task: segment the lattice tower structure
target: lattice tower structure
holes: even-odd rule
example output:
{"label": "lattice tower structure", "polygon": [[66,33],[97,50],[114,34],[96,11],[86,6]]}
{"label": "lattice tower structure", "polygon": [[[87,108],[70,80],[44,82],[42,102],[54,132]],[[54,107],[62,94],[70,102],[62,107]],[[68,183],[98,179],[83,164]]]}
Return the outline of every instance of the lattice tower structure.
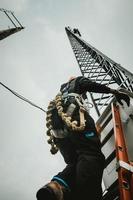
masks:
{"label": "lattice tower structure", "polygon": [[[103,84],[110,87],[114,89],[119,89],[123,88],[131,92],[133,92],[133,74],[127,70],[119,64],[115,62],[111,59],[95,48],[82,39],[81,36],[80,32],[78,31],[75,32],[75,29],[71,29],[70,27],[66,27],[65,29],[77,61],[82,75],[98,83]],[[112,95],[110,94],[100,94],[92,93],[91,91],[90,95],[97,114],[99,117],[111,101],[112,99]]]}
{"label": "lattice tower structure", "polygon": [[23,28],[24,30],[24,28],[20,22],[14,14],[13,12],[2,8],[0,8],[0,12],[2,12],[5,16],[6,14],[7,19],[10,21],[13,26],[13,27],[10,28],[10,26],[8,29],[0,30],[0,40],[2,40],[9,36],[22,30]]}

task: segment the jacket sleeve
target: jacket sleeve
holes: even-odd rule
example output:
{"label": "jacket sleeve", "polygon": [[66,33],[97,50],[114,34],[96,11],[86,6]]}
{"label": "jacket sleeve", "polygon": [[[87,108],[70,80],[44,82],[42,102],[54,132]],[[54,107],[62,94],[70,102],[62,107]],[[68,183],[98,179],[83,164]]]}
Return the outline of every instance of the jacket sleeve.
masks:
{"label": "jacket sleeve", "polygon": [[84,77],[78,77],[77,82],[78,80],[78,88],[81,94],[82,93],[87,92],[88,90],[88,92],[103,93],[110,93],[111,91],[112,90],[108,87],[102,84],[96,83],[97,82],[93,82],[89,79]]}

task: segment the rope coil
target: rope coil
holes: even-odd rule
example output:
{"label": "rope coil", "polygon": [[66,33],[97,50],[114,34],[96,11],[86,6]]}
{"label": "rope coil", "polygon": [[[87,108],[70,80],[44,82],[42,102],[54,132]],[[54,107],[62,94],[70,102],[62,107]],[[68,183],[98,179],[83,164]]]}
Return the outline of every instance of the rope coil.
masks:
{"label": "rope coil", "polygon": [[51,145],[51,149],[50,150],[52,154],[53,154],[57,153],[58,149],[54,142],[54,137],[52,131],[54,131],[53,129],[51,116],[52,116],[51,112],[53,108],[55,108],[56,106],[59,115],[63,121],[64,121],[68,128],[72,130],[73,131],[80,132],[84,130],[85,128],[85,118],[84,116],[85,110],[83,106],[77,97],[75,98],[80,107],[79,110],[80,122],[78,127],[78,121],[74,120],[72,120],[72,117],[68,116],[68,114],[67,113],[63,111],[62,100],[62,94],[60,93],[58,93],[53,101],[50,101],[49,105],[48,106],[48,111],[45,113],[47,114],[46,119],[46,127],[48,128],[47,132],[47,136],[49,136],[49,138],[47,142]]}

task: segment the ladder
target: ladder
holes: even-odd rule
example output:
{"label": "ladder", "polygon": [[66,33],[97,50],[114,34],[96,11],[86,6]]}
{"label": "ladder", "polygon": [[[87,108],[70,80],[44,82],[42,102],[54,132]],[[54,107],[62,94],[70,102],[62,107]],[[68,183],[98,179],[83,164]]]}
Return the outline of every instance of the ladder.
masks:
{"label": "ladder", "polygon": [[[102,150],[105,156],[106,160],[105,169],[104,168],[103,178],[103,182],[105,187],[103,195],[103,200],[117,200],[115,199],[124,200],[132,200],[133,198],[133,163],[132,165],[133,157],[133,149],[132,145],[133,137],[132,132],[133,122],[132,115],[133,113],[126,113],[126,115],[124,115],[126,111],[126,108],[122,107],[116,103],[114,99],[112,101],[105,110],[96,123],[98,132],[99,133],[102,145]],[[133,104],[133,100],[131,97],[131,101]]]}

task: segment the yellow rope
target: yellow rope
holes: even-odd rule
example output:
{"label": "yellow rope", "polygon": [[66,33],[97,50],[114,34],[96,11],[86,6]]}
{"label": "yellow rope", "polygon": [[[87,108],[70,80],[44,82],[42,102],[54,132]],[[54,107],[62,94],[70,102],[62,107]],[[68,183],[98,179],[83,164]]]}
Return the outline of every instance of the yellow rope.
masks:
{"label": "yellow rope", "polygon": [[63,112],[62,101],[62,95],[60,93],[56,96],[55,100],[55,104],[58,111],[58,113],[59,115],[69,128],[73,130],[74,131],[83,131],[85,127],[85,120],[84,116],[85,108],[84,110],[83,106],[80,106],[79,112],[80,118],[80,124],[79,126],[77,125],[78,123],[76,120],[72,121],[72,118],[67,115],[67,113]]}
{"label": "yellow rope", "polygon": [[78,127],[78,121],[74,120],[72,122],[72,118],[71,117],[66,114],[68,113],[63,112],[62,99],[62,94],[60,93],[57,95],[56,96],[54,101],[50,101],[50,102],[48,106],[48,111],[45,113],[47,114],[46,119],[46,125],[48,129],[47,132],[47,136],[48,134],[49,138],[47,142],[50,144],[51,144],[51,150],[50,150],[52,154],[54,154],[58,151],[58,147],[54,144],[54,137],[52,133],[52,129],[53,129],[52,125],[52,121],[51,116],[52,116],[51,111],[53,108],[54,107],[56,106],[58,113],[61,118],[70,129],[77,132],[83,131],[85,128],[85,119],[84,115],[85,111],[84,107],[80,105],[79,112],[80,120],[80,124]]}

